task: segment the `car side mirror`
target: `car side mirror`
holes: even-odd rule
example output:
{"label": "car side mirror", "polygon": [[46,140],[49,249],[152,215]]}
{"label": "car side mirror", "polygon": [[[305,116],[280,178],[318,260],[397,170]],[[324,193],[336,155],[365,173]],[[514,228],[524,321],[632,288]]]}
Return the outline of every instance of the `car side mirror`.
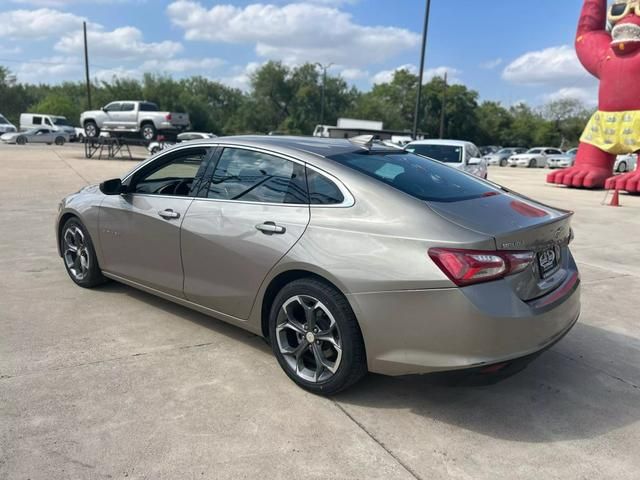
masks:
{"label": "car side mirror", "polygon": [[99,187],[101,192],[106,195],[118,195],[126,192],[126,188],[123,186],[120,178],[115,178],[117,179],[112,179],[102,182]]}
{"label": "car side mirror", "polygon": [[468,165],[478,165],[481,163],[481,159],[479,158],[470,158],[468,161]]}

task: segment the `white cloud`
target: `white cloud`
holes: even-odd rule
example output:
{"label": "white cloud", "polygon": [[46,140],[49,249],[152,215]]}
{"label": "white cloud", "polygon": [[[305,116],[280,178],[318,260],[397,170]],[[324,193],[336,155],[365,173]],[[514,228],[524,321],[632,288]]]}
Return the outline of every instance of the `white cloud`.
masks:
{"label": "white cloud", "polygon": [[368,71],[356,68],[346,68],[341,71],[339,75],[344,79],[348,81],[352,81],[370,77],[370,73]]}
{"label": "white cloud", "polygon": [[349,14],[329,6],[306,3],[293,3],[282,6],[270,4],[249,4],[243,8],[230,5],[216,5],[208,9],[198,2],[189,0],[178,0],[167,6],[167,13],[172,23],[185,31],[185,39],[192,40],[255,45],[256,53],[262,57],[281,60],[291,63],[300,63],[305,61],[332,62],[352,67],[384,61],[402,51],[416,47],[421,39],[418,34],[405,29],[389,27],[366,26],[355,24]]}
{"label": "white cloud", "polygon": [[567,44],[562,46],[552,47],[542,50],[529,52],[521,56],[509,64],[504,70],[502,76],[508,82],[520,85],[547,85],[557,87],[589,86],[595,84],[595,79],[587,73],[580,63],[573,48]]}
{"label": "white cloud", "polygon": [[250,88],[251,76],[264,64],[257,62],[249,62],[245,67],[238,66],[232,67],[230,74],[226,76],[216,77],[215,80],[233,88],[237,88],[244,91],[248,91]]}
{"label": "white cloud", "polygon": [[545,103],[558,100],[573,99],[578,100],[588,106],[593,106],[597,105],[598,96],[597,95],[597,88],[581,87],[565,87],[554,92],[543,96],[543,100]]}
{"label": "white cloud", "polygon": [[[455,68],[447,66],[441,66],[435,68],[425,69],[423,76],[423,83],[427,83],[436,77],[444,77],[445,73],[447,74],[447,80],[449,84],[456,84],[461,83],[460,76],[462,72]],[[396,71],[402,70],[406,70],[413,74],[417,74],[419,70],[414,64],[405,64],[394,69],[381,71],[375,74],[371,79],[373,84],[381,84],[391,82]]]}
{"label": "white cloud", "polygon": [[496,68],[502,64],[504,59],[500,58],[496,58],[496,59],[486,61],[480,64],[480,68],[487,70],[492,70]]}
{"label": "white cloud", "polygon": [[32,40],[58,36],[72,31],[81,29],[84,18],[73,14],[45,8],[33,10],[15,10],[2,12],[0,27],[0,37],[5,37],[18,40],[28,39]]}
{"label": "white cloud", "polygon": [[83,67],[77,58],[62,56],[53,56],[55,57],[42,58],[22,63],[14,71],[18,81],[22,83],[31,83],[35,84],[42,83],[55,83],[69,78],[73,76],[81,76]]}
{"label": "white cloud", "polygon": [[12,0],[13,3],[20,4],[44,7],[65,7],[74,4],[85,3],[89,4],[122,3],[131,3],[135,2],[140,3],[145,3],[147,0],[74,0]]}
{"label": "white cloud", "polygon": [[[161,59],[173,57],[182,50],[182,45],[176,42],[168,41],[144,43],[141,30],[128,26],[117,28],[111,31],[92,30],[88,31],[89,50],[91,58],[111,58],[125,61],[149,59]],[[55,50],[67,54],[80,54],[83,50],[83,33],[79,31],[61,39],[55,46]]]}
{"label": "white cloud", "polygon": [[224,60],[217,58],[201,58],[195,59],[177,58],[166,60],[149,60],[144,62],[141,67],[142,72],[157,72],[176,73],[193,72],[201,74],[215,70],[226,63]]}

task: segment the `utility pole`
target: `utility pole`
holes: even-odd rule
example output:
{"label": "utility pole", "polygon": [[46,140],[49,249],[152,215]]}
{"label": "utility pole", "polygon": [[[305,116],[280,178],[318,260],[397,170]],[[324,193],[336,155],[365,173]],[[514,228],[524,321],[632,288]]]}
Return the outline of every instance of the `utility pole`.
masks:
{"label": "utility pole", "polygon": [[426,5],[424,22],[422,43],[421,56],[419,75],[418,88],[415,111],[414,117],[413,138],[417,140],[418,127],[420,119],[420,112],[422,92],[422,87],[426,48],[430,11],[431,0],[427,0]]}
{"label": "utility pole", "polygon": [[448,83],[447,82],[447,72],[445,72],[444,77],[444,82],[442,96],[441,112],[440,127],[440,134],[439,138],[442,139],[444,138],[445,126],[446,107]]}
{"label": "utility pole", "polygon": [[86,22],[83,22],[84,42],[85,69],[86,82],[87,96],[88,106],[88,110],[92,110],[91,92],[90,79],[89,68],[88,53],[87,30]]}
{"label": "utility pole", "polygon": [[319,66],[323,73],[322,83],[321,96],[321,104],[320,121],[320,125],[324,125],[325,108],[326,86],[327,74],[327,70],[334,64],[332,63],[325,65],[318,63],[315,64]]}

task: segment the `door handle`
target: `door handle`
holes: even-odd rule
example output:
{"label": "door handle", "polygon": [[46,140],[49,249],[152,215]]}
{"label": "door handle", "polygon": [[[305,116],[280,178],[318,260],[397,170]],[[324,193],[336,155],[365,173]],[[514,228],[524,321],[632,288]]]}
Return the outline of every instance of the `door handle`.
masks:
{"label": "door handle", "polygon": [[255,228],[263,233],[267,235],[282,234],[286,233],[286,228],[269,221],[262,224],[258,224]]}
{"label": "door handle", "polygon": [[171,209],[167,209],[165,210],[157,212],[159,216],[165,219],[176,219],[180,217],[180,213],[176,212]]}

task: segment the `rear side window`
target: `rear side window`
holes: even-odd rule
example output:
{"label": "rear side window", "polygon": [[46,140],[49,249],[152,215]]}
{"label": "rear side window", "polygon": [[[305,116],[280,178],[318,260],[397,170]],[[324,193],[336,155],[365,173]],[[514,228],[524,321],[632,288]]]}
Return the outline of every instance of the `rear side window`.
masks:
{"label": "rear side window", "polygon": [[445,202],[453,202],[482,197],[491,192],[499,192],[495,188],[476,178],[428,158],[409,153],[380,153],[355,152],[346,154],[335,155],[328,158],[380,181],[416,198],[424,201]]}
{"label": "rear side window", "polygon": [[214,199],[287,204],[308,204],[308,197],[305,176],[305,170],[303,166],[285,159],[256,151],[232,148],[225,148],[222,153],[212,176],[206,197]]}
{"label": "rear side window", "polygon": [[344,200],[344,196],[338,187],[331,181],[322,175],[312,170],[307,169],[307,180],[309,192],[309,199],[311,204],[316,205],[333,205],[342,203]]}
{"label": "rear side window", "polygon": [[139,106],[139,111],[158,111],[158,107],[156,104],[148,102],[141,102]]}
{"label": "rear side window", "polygon": [[133,111],[134,109],[134,104],[132,103],[123,103],[121,106],[121,111]]}
{"label": "rear side window", "polygon": [[32,124],[35,125],[41,125],[42,123],[42,117],[38,116],[33,116],[32,120]]}

